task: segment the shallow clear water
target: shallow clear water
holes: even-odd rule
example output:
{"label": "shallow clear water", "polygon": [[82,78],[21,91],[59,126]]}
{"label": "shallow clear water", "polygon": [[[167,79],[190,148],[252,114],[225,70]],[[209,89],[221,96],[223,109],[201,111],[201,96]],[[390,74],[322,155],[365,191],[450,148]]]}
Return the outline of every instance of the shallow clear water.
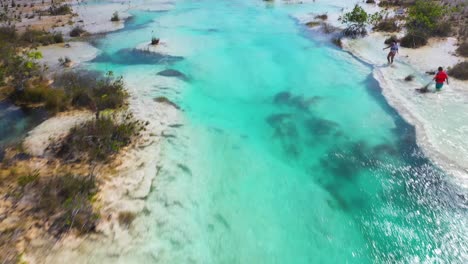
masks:
{"label": "shallow clear water", "polygon": [[[174,9],[166,12],[130,11],[135,16],[126,25],[125,29],[108,35],[97,41],[97,45],[104,53],[89,66],[104,71],[111,70],[126,77],[132,92],[133,101],[141,112],[154,112],[144,101],[162,95],[170,97],[183,108],[184,126],[173,130],[175,137],[166,140],[162,160],[159,178],[169,179],[163,187],[157,181],[147,203],[150,210],[149,241],[134,256],[152,251],[155,261],[163,263],[351,263],[438,262],[461,263],[468,260],[467,192],[452,185],[449,177],[433,166],[421,153],[415,144],[414,129],[403,121],[386,103],[376,83],[370,76],[371,68],[309,33],[290,16],[297,10],[315,12],[333,11],[337,8],[322,2],[299,5],[268,5],[259,0],[204,0],[200,1],[177,1]],[[172,51],[171,56],[155,55],[134,51],[135,46],[150,40],[152,35],[160,37]],[[174,68],[184,74],[183,80],[158,76],[158,71]],[[159,210],[162,199],[165,203],[165,215]]]}
{"label": "shallow clear water", "polygon": [[45,110],[41,109],[33,109],[29,110],[14,106],[11,102],[6,100],[4,101],[0,101],[0,162],[2,157],[1,153],[4,149],[4,148],[16,143],[20,142],[20,141],[30,129],[37,125],[44,120],[47,116]]}

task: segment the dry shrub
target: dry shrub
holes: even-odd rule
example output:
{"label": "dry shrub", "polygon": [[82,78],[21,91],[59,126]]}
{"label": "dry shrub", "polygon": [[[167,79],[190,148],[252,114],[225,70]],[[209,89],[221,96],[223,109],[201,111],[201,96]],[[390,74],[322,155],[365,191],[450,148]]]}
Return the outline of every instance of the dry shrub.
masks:
{"label": "dry shrub", "polygon": [[120,212],[118,216],[118,220],[120,225],[125,227],[128,228],[132,223],[136,217],[136,214],[132,212],[126,211],[122,212]]}
{"label": "dry shrub", "polygon": [[464,61],[455,65],[453,68],[449,69],[448,74],[453,77],[462,80],[468,80],[468,61]]}
{"label": "dry shrub", "polygon": [[374,30],[378,31],[389,32],[396,32],[400,30],[400,28],[397,23],[396,19],[392,18],[388,18],[390,19],[384,19],[380,21],[374,26]]}
{"label": "dry shrub", "polygon": [[465,42],[463,43],[458,47],[456,51],[457,53],[458,54],[465,57],[468,57],[468,42]]}
{"label": "dry shrub", "polygon": [[411,48],[416,48],[421,47],[427,45],[428,41],[427,37],[422,35],[411,33],[409,33],[405,35],[400,41],[402,47]]}

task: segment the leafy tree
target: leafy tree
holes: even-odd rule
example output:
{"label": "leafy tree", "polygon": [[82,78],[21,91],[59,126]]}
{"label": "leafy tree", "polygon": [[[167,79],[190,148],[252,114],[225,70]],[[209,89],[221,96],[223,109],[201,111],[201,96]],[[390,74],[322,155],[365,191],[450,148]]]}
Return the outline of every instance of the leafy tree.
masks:
{"label": "leafy tree", "polygon": [[347,36],[354,37],[363,36],[367,34],[366,27],[367,25],[372,24],[381,19],[382,15],[378,13],[372,14],[367,13],[362,7],[356,4],[352,11],[344,14],[341,18],[342,24],[347,24],[347,28],[342,32]]}
{"label": "leafy tree", "polygon": [[407,27],[410,32],[417,34],[426,36],[432,34],[435,29],[446,13],[449,12],[448,8],[442,5],[437,1],[418,0],[415,4],[410,7],[408,11]]}

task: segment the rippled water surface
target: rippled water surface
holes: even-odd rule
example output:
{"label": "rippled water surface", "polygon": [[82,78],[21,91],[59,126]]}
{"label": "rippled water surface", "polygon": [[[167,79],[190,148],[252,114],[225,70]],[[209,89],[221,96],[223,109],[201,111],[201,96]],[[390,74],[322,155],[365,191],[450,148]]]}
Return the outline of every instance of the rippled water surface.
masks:
{"label": "rippled water surface", "polygon": [[[130,10],[133,16],[124,29],[108,35],[96,42],[103,53],[90,64],[94,68],[114,71],[127,77],[135,103],[163,95],[178,103],[183,111],[184,125],[173,130],[174,137],[165,140],[162,159],[160,174],[153,191],[148,199],[151,218],[148,231],[150,238],[140,252],[152,252],[156,262],[167,263],[404,263],[414,262],[461,263],[468,261],[467,192],[450,184],[450,177],[432,165],[416,146],[414,129],[402,120],[396,112],[387,105],[371,75],[371,68],[308,32],[292,15],[298,12],[336,12],[337,8],[322,1],[299,5],[266,4],[259,0],[176,1],[173,10],[157,12]],[[133,48],[150,40],[152,35],[160,37],[168,52],[159,54],[144,53]],[[142,103],[137,108],[149,115],[153,110]]]}

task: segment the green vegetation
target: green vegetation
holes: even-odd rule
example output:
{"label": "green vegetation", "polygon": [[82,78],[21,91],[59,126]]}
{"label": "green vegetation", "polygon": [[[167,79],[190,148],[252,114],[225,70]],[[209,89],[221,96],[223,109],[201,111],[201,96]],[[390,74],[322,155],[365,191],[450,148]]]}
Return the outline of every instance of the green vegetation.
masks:
{"label": "green vegetation", "polygon": [[415,76],[411,74],[407,76],[403,79],[408,82],[409,82],[414,80]]}
{"label": "green vegetation", "polygon": [[116,109],[124,106],[128,95],[126,91],[122,77],[114,77],[113,72],[108,72],[105,76],[101,76],[99,73],[82,71],[83,72],[66,72],[55,77],[55,86],[63,89],[72,107],[84,107],[97,112],[109,109]]}
{"label": "green vegetation", "polygon": [[407,35],[402,38],[401,46],[411,48],[417,48],[426,45],[430,36],[447,36],[451,31],[451,25],[444,19],[449,12],[448,8],[444,6],[438,1],[429,1],[417,0],[414,5],[411,5],[408,10],[408,14],[406,26],[408,30]]}
{"label": "green vegetation", "polygon": [[160,39],[155,37],[152,37],[151,44],[152,45],[158,45],[160,41]]}
{"label": "green vegetation", "polygon": [[453,77],[462,80],[468,80],[468,61],[464,61],[455,65],[453,68],[449,69],[448,74]]}
{"label": "green vegetation", "polygon": [[381,7],[391,7],[406,6],[410,5],[415,2],[413,1],[415,0],[381,0],[378,5]]}
{"label": "green vegetation", "polygon": [[140,132],[145,129],[145,125],[140,121],[134,120],[131,113],[120,118],[105,116],[100,117],[87,122],[72,129],[67,137],[63,141],[57,151],[57,156],[63,159],[71,161],[81,160],[98,161],[106,162],[115,154],[119,152],[124,147],[130,144],[133,138],[139,135]]}
{"label": "green vegetation", "polygon": [[390,32],[398,32],[400,29],[395,18],[386,18],[377,22],[373,29],[377,31]]}
{"label": "green vegetation", "polygon": [[458,47],[456,51],[457,53],[458,54],[464,57],[468,57],[468,42],[465,42],[463,43]]}
{"label": "green vegetation", "polygon": [[52,223],[49,229],[50,232],[56,235],[60,235],[73,229],[82,234],[94,231],[99,215],[93,211],[91,200],[97,190],[96,181],[94,175],[85,176],[69,174],[59,176],[45,177],[29,190],[29,192],[36,192],[38,196],[35,209],[49,219]]}
{"label": "green vegetation", "polygon": [[328,19],[328,15],[325,13],[326,14],[317,15],[314,17],[315,19],[326,20]]}
{"label": "green vegetation", "polygon": [[130,226],[136,217],[136,214],[132,212],[124,211],[125,212],[120,212],[118,216],[118,220],[120,225],[127,228]]}
{"label": "green vegetation", "polygon": [[34,172],[26,174],[27,175],[19,176],[17,182],[20,187],[23,187],[29,184],[36,183],[39,178],[39,173],[38,171],[34,171]]}
{"label": "green vegetation", "polygon": [[70,6],[68,5],[59,5],[61,6],[52,5],[49,9],[49,13],[52,15],[56,16],[57,15],[64,15],[71,14],[72,12],[72,10]]}
{"label": "green vegetation", "polygon": [[408,33],[403,37],[402,37],[400,41],[400,45],[403,47],[414,48],[416,48],[427,45],[428,41],[428,39],[427,37],[423,35],[419,35],[416,33]]}
{"label": "green vegetation", "polygon": [[86,33],[86,32],[82,27],[78,26],[74,27],[70,32],[69,35],[72,37],[79,37]]}
{"label": "green vegetation", "polygon": [[114,12],[111,18],[111,21],[115,22],[120,21],[119,15],[117,11],[115,12]]}
{"label": "green vegetation", "polygon": [[344,14],[341,18],[341,22],[347,25],[347,28],[343,31],[343,35],[354,38],[360,36],[365,36],[367,33],[366,26],[374,23],[382,16],[378,13],[372,14],[368,14],[363,8],[356,4],[352,11]]}
{"label": "green vegetation", "polygon": [[36,30],[28,29],[23,34],[20,39],[22,41],[28,44],[30,44],[34,46],[37,45],[47,45],[59,43],[63,43],[64,41],[63,36],[60,32],[56,33],[48,33],[50,32]]}

